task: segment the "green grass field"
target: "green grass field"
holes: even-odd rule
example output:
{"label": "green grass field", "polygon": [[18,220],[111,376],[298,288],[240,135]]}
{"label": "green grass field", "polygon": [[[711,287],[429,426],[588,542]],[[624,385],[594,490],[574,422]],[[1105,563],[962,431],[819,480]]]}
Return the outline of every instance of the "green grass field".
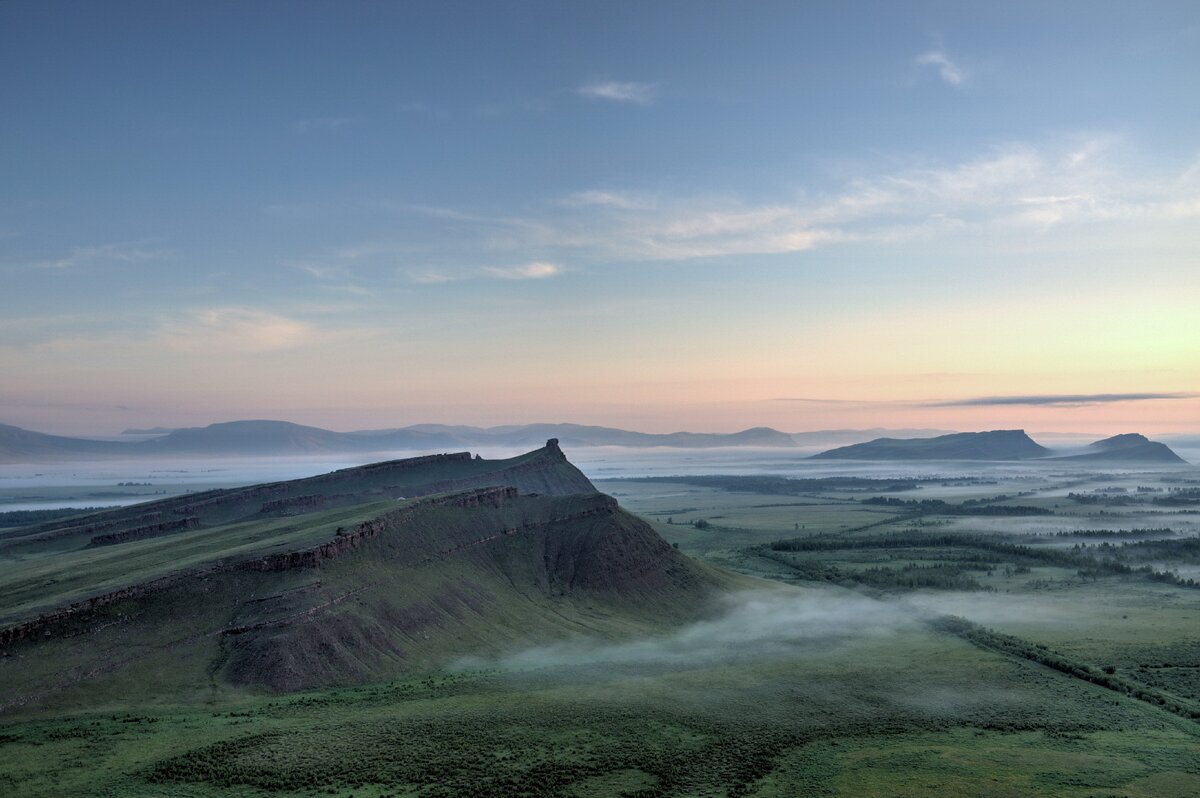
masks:
{"label": "green grass field", "polygon": [[432,676],[424,679],[279,697],[245,698],[212,709],[98,712],[8,725],[1,729],[5,785],[25,795],[300,795],[797,795],[922,795],[941,786],[956,795],[1190,795],[1200,771],[1200,749],[1187,722],[1032,665],[994,657],[953,637],[911,628],[901,636],[866,640],[819,640],[785,653],[732,661],[612,668],[569,667]]}

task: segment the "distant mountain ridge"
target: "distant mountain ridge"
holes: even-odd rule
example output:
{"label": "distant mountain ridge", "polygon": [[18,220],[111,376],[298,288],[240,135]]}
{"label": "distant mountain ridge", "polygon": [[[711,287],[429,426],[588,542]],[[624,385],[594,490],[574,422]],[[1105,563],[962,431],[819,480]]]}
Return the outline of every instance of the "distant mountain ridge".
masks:
{"label": "distant mountain ridge", "polygon": [[1096,442],[1082,450],[1051,450],[1036,443],[1022,430],[955,433],[934,429],[842,429],[787,433],[768,427],[755,427],[733,433],[646,433],[601,426],[557,423],[479,427],[463,425],[420,424],[397,428],[340,432],[278,420],[243,420],[186,428],[125,431],[134,440],[100,440],[51,435],[0,424],[0,462],[31,462],[118,457],[231,456],[267,456],[449,450],[479,447],[523,449],[533,447],[552,437],[573,448],[604,446],[681,448],[758,447],[781,449],[847,443],[814,456],[820,459],[906,460],[1018,460],[1047,458],[1104,461],[1185,463],[1166,445],[1132,432]]}
{"label": "distant mountain ridge", "polygon": [[[434,424],[421,424],[399,428],[340,432],[278,420],[242,420],[197,427],[173,429],[126,429],[125,436],[157,436],[138,440],[96,440],[44,434],[0,424],[0,463],[73,458],[196,455],[283,455],[329,453],[364,453],[403,450],[423,451],[480,447],[528,448],[553,437],[570,447],[609,446],[699,448],[738,446],[792,448],[827,433],[799,433],[795,436],[767,427],[756,427],[733,433],[644,433],[609,427],[561,423],[496,426],[488,428]],[[874,431],[835,430],[822,440],[860,439]]]}
{"label": "distant mountain ridge", "polygon": [[883,438],[833,449],[814,455],[814,459],[882,460],[916,461],[925,460],[1017,461],[1034,460],[1181,464],[1186,462],[1164,444],[1150,440],[1137,433],[1121,434],[1090,444],[1084,452],[1076,454],[1057,454],[1052,450],[1037,443],[1022,430],[994,430],[982,432],[956,433],[926,438]]}

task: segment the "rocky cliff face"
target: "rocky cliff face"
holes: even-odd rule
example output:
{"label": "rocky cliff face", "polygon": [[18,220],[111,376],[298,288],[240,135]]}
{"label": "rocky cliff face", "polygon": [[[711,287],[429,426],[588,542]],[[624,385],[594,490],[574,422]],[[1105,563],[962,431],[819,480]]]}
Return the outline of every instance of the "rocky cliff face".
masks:
{"label": "rocky cliff face", "polygon": [[317,546],[306,549],[247,560],[240,565],[247,570],[265,572],[285,571],[294,568],[309,568],[318,566],[321,560],[334,558],[361,545],[364,541],[378,536],[391,526],[402,524],[411,519],[419,512],[432,508],[471,508],[488,506],[497,507],[507,500],[515,498],[518,494],[514,487],[496,487],[470,490],[447,496],[434,497],[419,503],[393,511],[379,518],[359,524],[350,529],[339,529],[335,537]]}
{"label": "rocky cliff face", "polygon": [[200,519],[194,516],[172,521],[166,521],[95,536],[90,539],[89,546],[95,546],[110,545],[123,542],[154,537],[199,527]]}
{"label": "rocky cliff face", "polygon": [[[501,650],[591,628],[602,635],[608,624],[662,623],[665,618],[698,617],[719,588],[719,580],[678,553],[640,520],[623,512],[611,497],[595,494],[566,497],[523,497],[510,490],[476,492],[464,501],[456,497],[440,507],[425,502],[386,518],[383,530],[332,557],[317,559],[324,597],[306,596],[303,605],[288,605],[284,622],[232,639],[226,675],[233,682],[284,691],[358,681],[435,665],[484,650]],[[366,586],[359,579],[363,570],[391,575]],[[352,602],[321,603],[355,590]]]}

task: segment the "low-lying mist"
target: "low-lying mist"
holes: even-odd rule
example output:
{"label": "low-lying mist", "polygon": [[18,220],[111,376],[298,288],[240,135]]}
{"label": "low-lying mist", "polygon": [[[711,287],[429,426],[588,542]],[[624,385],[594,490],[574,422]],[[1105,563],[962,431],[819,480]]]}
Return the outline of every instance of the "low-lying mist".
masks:
{"label": "low-lying mist", "polygon": [[900,607],[853,594],[839,595],[823,590],[782,590],[742,592],[728,597],[719,616],[685,626],[672,633],[617,643],[580,639],[531,648],[488,663],[477,659],[460,661],[460,667],[489,666],[512,670],[553,667],[571,667],[608,663],[625,665],[652,664],[709,663],[751,655],[762,656],[786,654],[816,643],[836,643],[856,639],[893,635],[917,622]]}
{"label": "low-lying mist", "polygon": [[860,644],[878,645],[921,630],[925,623],[941,615],[958,615],[985,625],[1002,624],[1006,621],[1061,623],[1069,621],[1059,608],[1048,608],[1029,598],[994,594],[926,592],[885,599],[874,598],[840,588],[781,588],[737,593],[726,598],[718,615],[683,627],[674,632],[613,643],[582,638],[529,648],[494,659],[472,657],[458,661],[457,669],[496,668],[509,671],[551,668],[583,668],[602,665],[619,666],[625,671],[642,666],[703,666],[738,660],[823,656]]}

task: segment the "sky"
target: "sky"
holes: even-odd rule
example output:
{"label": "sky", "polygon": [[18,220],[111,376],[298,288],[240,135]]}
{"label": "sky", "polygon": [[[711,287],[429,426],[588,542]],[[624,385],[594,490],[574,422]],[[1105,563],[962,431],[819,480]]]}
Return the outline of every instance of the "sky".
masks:
{"label": "sky", "polygon": [[275,418],[345,430],[423,423],[592,422],[648,431],[908,427],[1158,433],[1200,431],[1200,3],[1186,2],[545,2],[70,2],[0,1],[0,394],[0,422],[54,433],[115,433],[127,427],[198,425],[242,418]]}

